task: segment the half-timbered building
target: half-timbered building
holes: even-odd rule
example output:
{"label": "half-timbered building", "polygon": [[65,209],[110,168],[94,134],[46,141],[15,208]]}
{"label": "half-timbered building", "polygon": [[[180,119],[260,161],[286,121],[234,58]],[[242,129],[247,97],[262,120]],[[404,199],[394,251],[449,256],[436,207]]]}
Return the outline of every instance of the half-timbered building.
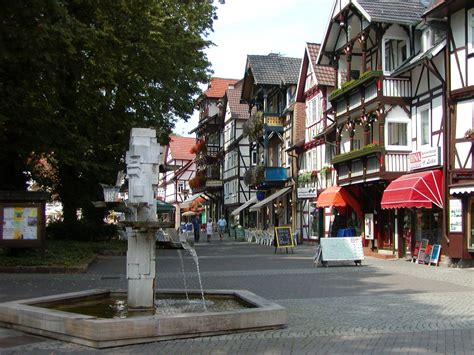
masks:
{"label": "half-timbered building", "polygon": [[197,106],[199,110],[199,119],[198,126],[189,133],[196,133],[196,144],[194,148],[195,153],[196,175],[190,183],[193,194],[198,197],[201,194],[205,195],[208,201],[204,215],[204,219],[212,218],[216,222],[224,210],[222,205],[223,195],[222,164],[223,162],[223,136],[225,105],[224,104],[224,95],[229,85],[234,85],[238,80],[234,79],[216,78],[211,78],[207,88],[196,101]]}
{"label": "half-timbered building", "polygon": [[[241,208],[241,206],[247,207],[256,202],[255,192],[249,186],[244,183],[243,178],[251,163],[251,157],[248,137],[243,135],[243,128],[244,124],[248,119],[251,113],[247,104],[240,103],[243,82],[240,81],[233,85],[230,85],[226,91],[225,98],[226,109],[224,118],[223,143],[224,158],[223,167],[223,175],[224,191],[223,196],[224,214],[234,225],[238,220],[238,223],[246,227],[255,224],[255,214],[249,214],[247,208]],[[253,157],[255,163],[256,161],[256,151]]]}
{"label": "half-timbered building", "polygon": [[189,181],[194,178],[196,169],[194,161],[195,155],[191,152],[191,148],[195,145],[195,139],[191,137],[187,137],[171,136],[168,144],[164,148],[164,162],[160,179],[161,182],[159,187],[158,196],[163,200],[175,206],[176,216],[175,220],[177,229],[180,223],[181,209],[190,206],[182,204],[191,196]]}
{"label": "half-timbered building", "polygon": [[300,160],[297,182],[298,186],[297,191],[297,211],[296,215],[297,227],[304,239],[315,239],[327,235],[329,229],[331,208],[316,208],[317,191],[321,192],[335,183],[335,172],[332,168],[331,160],[334,155],[335,147],[331,140],[327,140],[328,135],[335,136],[335,128],[333,116],[328,112],[327,96],[334,87],[336,78],[334,67],[327,65],[317,65],[316,63],[320,48],[320,44],[312,43],[307,43],[304,54],[298,82],[296,102],[304,104],[306,114],[301,117],[295,117],[295,120],[304,118],[304,143],[299,145]]}
{"label": "half-timbered building", "polygon": [[249,118],[244,129],[249,138],[252,161],[251,167],[244,176],[246,183],[253,189],[259,190],[256,197],[260,200],[248,210],[258,212],[258,226],[265,227],[292,224],[292,186],[289,173],[289,162],[286,151],[289,147],[284,138],[285,132],[285,122],[290,121],[293,113],[290,107],[296,93],[296,86],[301,63],[301,59],[285,57],[274,53],[268,55],[248,55],[242,89],[241,99],[252,108],[256,107],[256,113]]}
{"label": "half-timbered building", "polygon": [[[442,232],[443,186],[444,127],[445,113],[444,31],[422,21],[422,15],[429,5],[429,1],[407,0],[401,1],[336,0],[318,59],[318,64],[331,65],[336,69],[336,88],[328,97],[335,121],[335,155],[331,161],[337,172],[337,185],[341,187],[348,200],[346,209],[337,211],[333,223],[336,228],[350,227],[355,234],[364,234],[368,244],[380,253],[391,255],[403,255],[406,251],[411,252],[415,241],[427,238],[433,244],[443,244],[447,241]],[[419,183],[427,187],[429,193],[417,194]]]}
{"label": "half-timbered building", "polygon": [[424,16],[427,23],[447,31],[447,48],[445,60],[447,68],[445,89],[447,93],[446,104],[447,121],[445,129],[449,143],[446,148],[446,157],[445,161],[446,171],[445,179],[446,191],[445,197],[449,202],[444,214],[446,225],[447,242],[445,246],[446,255],[450,257],[453,263],[473,264],[474,252],[474,127],[474,3],[467,1],[440,0],[426,12]]}

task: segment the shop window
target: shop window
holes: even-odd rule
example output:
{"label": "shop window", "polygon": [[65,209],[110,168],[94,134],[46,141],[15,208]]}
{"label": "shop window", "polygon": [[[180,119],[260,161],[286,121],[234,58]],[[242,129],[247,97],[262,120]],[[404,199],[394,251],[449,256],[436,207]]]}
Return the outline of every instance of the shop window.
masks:
{"label": "shop window", "polygon": [[474,249],[474,197],[473,197],[468,200],[468,239],[468,248],[470,249]]}

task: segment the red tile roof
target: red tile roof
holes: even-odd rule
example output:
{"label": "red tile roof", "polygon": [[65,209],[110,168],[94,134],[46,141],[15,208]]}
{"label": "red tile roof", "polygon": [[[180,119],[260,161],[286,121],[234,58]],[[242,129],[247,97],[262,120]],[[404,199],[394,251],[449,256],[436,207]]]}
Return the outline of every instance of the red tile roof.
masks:
{"label": "red tile roof", "polygon": [[191,137],[185,137],[171,136],[170,138],[169,147],[171,155],[174,160],[193,160],[196,155],[190,152],[191,148],[196,144],[196,139]]}
{"label": "red tile roof", "polygon": [[317,65],[317,57],[319,53],[320,48],[320,44],[312,43],[307,43],[307,47],[309,54],[311,63],[313,68],[314,68],[315,74],[317,80],[319,85],[334,86],[335,84],[335,75],[336,75],[334,67],[323,65]]}
{"label": "red tile roof", "polygon": [[234,84],[239,80],[235,79],[215,78],[211,78],[210,82],[206,91],[203,92],[203,95],[209,98],[222,98],[224,95],[229,85],[233,85]]}

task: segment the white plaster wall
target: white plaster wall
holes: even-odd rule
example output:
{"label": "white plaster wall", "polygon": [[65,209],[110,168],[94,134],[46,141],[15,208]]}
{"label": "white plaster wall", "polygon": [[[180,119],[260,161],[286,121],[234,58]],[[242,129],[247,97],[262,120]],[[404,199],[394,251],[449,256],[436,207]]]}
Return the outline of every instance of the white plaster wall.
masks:
{"label": "white plaster wall", "polygon": [[[467,101],[459,102],[456,107],[456,139],[464,138],[464,133],[470,128],[472,128],[474,121],[473,113],[474,99],[472,99]],[[472,162],[472,153],[471,155],[472,142],[456,142],[456,148],[457,154],[461,163],[456,158],[455,168],[462,168],[467,159],[467,166],[470,167]]]}

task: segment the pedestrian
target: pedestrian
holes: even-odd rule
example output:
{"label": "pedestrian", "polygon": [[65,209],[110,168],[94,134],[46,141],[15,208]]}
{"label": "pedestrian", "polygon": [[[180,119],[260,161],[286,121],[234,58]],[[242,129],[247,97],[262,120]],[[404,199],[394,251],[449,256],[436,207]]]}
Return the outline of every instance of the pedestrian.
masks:
{"label": "pedestrian", "polygon": [[192,221],[192,223],[194,231],[194,239],[195,243],[198,243],[200,238],[200,221],[198,215],[196,215]]}
{"label": "pedestrian", "polygon": [[207,242],[209,242],[211,241],[211,237],[213,233],[213,224],[212,219],[209,219],[207,224],[206,227],[207,238]]}
{"label": "pedestrian", "polygon": [[224,217],[222,215],[221,217],[216,224],[218,224],[219,232],[219,236],[221,241],[223,240],[223,236],[227,225],[227,223]]}

